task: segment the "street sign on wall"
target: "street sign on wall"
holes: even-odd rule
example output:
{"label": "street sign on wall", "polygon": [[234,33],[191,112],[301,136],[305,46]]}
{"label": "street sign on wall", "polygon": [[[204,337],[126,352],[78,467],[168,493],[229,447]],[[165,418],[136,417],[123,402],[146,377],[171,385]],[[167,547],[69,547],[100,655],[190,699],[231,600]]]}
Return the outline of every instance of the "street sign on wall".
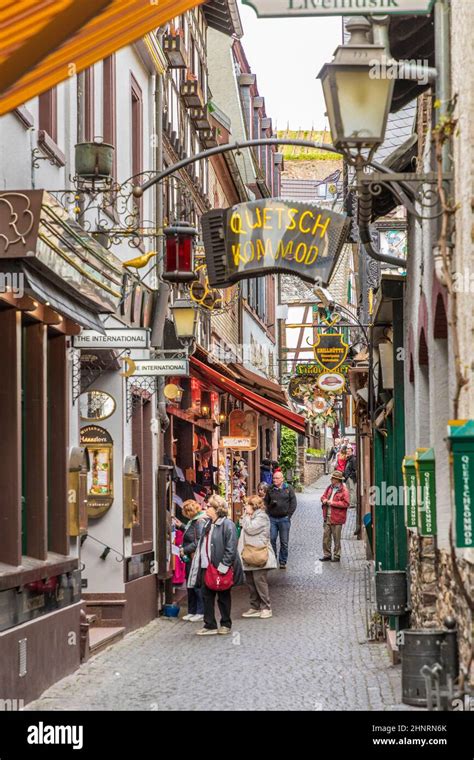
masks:
{"label": "street sign on wall", "polygon": [[189,361],[185,359],[161,359],[133,360],[129,358],[122,358],[122,360],[127,367],[127,370],[122,375],[126,377],[172,376],[189,376]]}
{"label": "street sign on wall", "polygon": [[295,275],[311,283],[328,284],[339,253],[346,239],[349,223],[346,216],[309,203],[285,201],[271,198],[239,204],[227,209],[215,209],[203,215],[201,221],[205,246],[209,283],[215,287],[224,287],[237,281],[272,273],[284,272]]}
{"label": "street sign on wall", "polygon": [[435,463],[434,450],[430,448],[428,449],[417,449],[415,463],[418,491],[417,489],[418,517],[418,521],[419,535],[423,537],[433,536],[437,535],[436,494],[435,469]]}
{"label": "street sign on wall", "polygon": [[435,0],[243,0],[243,4],[247,5],[253,8],[258,17],[289,17],[347,15],[351,16],[355,15],[388,14],[415,14],[424,15],[429,13]]}
{"label": "street sign on wall", "polygon": [[405,510],[405,523],[408,530],[416,530],[418,526],[417,488],[415,465],[415,457],[409,455],[404,457],[402,465],[403,478],[404,482]]}
{"label": "street sign on wall", "polygon": [[104,335],[94,330],[82,330],[79,335],[74,336],[73,341],[74,348],[89,349],[97,348],[118,349],[130,348],[131,349],[148,348],[150,332],[148,329],[134,328],[128,328],[124,326],[123,328],[107,328]]}
{"label": "street sign on wall", "polygon": [[464,421],[451,421],[449,436],[453,474],[452,482],[454,487],[455,529],[456,548],[474,548],[474,420]]}

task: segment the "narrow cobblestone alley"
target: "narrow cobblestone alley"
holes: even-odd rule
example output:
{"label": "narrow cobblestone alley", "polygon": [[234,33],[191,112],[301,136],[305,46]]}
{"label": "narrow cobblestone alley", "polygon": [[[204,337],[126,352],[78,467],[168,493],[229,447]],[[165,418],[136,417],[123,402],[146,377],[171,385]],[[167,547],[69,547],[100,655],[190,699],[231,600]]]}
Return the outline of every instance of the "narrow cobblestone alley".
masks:
{"label": "narrow cobblestone alley", "polygon": [[[73,675],[53,686],[39,699],[29,705],[27,709],[76,710],[142,710],[217,709],[258,710],[381,710],[400,709],[400,668],[391,666],[384,643],[367,642],[365,633],[364,544],[353,537],[355,516],[352,509],[343,532],[342,564],[320,563],[322,523],[320,504],[321,482],[299,495],[299,505],[292,524],[288,571],[272,571],[270,578],[274,617],[267,620],[241,618],[241,613],[249,607],[246,589],[241,589],[233,596],[233,636],[201,638],[194,635],[199,625],[168,619],[158,619],[86,663]],[[212,684],[212,702],[209,689]]]}

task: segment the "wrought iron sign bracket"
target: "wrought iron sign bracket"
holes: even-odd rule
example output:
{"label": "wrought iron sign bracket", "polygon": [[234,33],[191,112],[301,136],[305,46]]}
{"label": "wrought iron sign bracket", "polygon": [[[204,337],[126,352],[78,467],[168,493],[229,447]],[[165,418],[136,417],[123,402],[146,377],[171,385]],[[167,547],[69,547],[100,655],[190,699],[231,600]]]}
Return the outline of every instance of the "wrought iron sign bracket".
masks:
{"label": "wrought iron sign bracket", "polygon": [[[399,173],[387,171],[372,171],[368,173],[359,170],[357,177],[356,186],[360,196],[359,203],[365,199],[369,200],[380,196],[384,188],[388,189],[407,210],[411,214],[419,221],[436,219],[442,215],[438,186],[439,178],[437,172],[417,173]],[[443,173],[442,182],[448,188],[453,179],[453,173]]]}
{"label": "wrought iron sign bracket", "polygon": [[72,390],[73,388],[72,398],[74,406],[81,394],[88,390],[94,382],[98,380],[104,372],[110,371],[121,357],[131,355],[131,349],[125,349],[118,354],[105,365],[95,370],[90,371],[93,379],[87,378],[86,384],[82,384],[81,349],[76,349],[72,348]]}

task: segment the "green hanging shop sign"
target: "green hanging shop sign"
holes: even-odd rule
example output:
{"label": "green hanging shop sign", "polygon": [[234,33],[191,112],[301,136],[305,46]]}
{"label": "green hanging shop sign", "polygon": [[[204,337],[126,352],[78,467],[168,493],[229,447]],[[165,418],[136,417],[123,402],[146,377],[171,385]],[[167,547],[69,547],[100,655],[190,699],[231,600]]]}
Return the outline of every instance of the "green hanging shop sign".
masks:
{"label": "green hanging shop sign", "polygon": [[415,457],[415,466],[417,482],[418,521],[419,535],[423,537],[435,536],[437,534],[436,513],[436,492],[435,469],[435,462],[434,449],[430,448],[428,449],[417,449]]}
{"label": "green hanging shop sign", "polygon": [[474,536],[473,532],[474,524],[474,420],[468,421],[457,421],[451,423],[449,439],[451,450],[451,459],[454,489],[455,525],[456,538],[455,543],[457,548],[474,548]]}
{"label": "green hanging shop sign", "polygon": [[408,455],[403,458],[402,468],[404,487],[405,515],[405,524],[408,530],[417,530],[418,526],[418,513],[417,490],[417,482],[415,464],[415,455]]}

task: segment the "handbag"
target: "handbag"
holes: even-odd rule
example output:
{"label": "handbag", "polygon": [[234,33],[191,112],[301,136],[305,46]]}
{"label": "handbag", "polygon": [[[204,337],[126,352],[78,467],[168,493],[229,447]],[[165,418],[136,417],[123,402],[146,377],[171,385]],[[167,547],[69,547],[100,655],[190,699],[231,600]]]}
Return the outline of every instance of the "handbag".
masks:
{"label": "handbag", "polygon": [[234,575],[232,566],[224,575],[220,573],[215,566],[210,563],[205,571],[204,580],[206,587],[215,591],[225,591],[230,589],[234,583]]}
{"label": "handbag", "polygon": [[216,591],[225,591],[230,589],[234,583],[234,572],[232,566],[228,569],[227,573],[223,574],[219,572],[217,568],[211,563],[208,550],[209,538],[209,534],[206,535],[206,552],[208,557],[209,563],[204,575],[204,582],[207,588]]}
{"label": "handbag", "polygon": [[241,556],[244,563],[250,567],[263,568],[267,564],[269,555],[268,546],[256,547],[245,543]]}

